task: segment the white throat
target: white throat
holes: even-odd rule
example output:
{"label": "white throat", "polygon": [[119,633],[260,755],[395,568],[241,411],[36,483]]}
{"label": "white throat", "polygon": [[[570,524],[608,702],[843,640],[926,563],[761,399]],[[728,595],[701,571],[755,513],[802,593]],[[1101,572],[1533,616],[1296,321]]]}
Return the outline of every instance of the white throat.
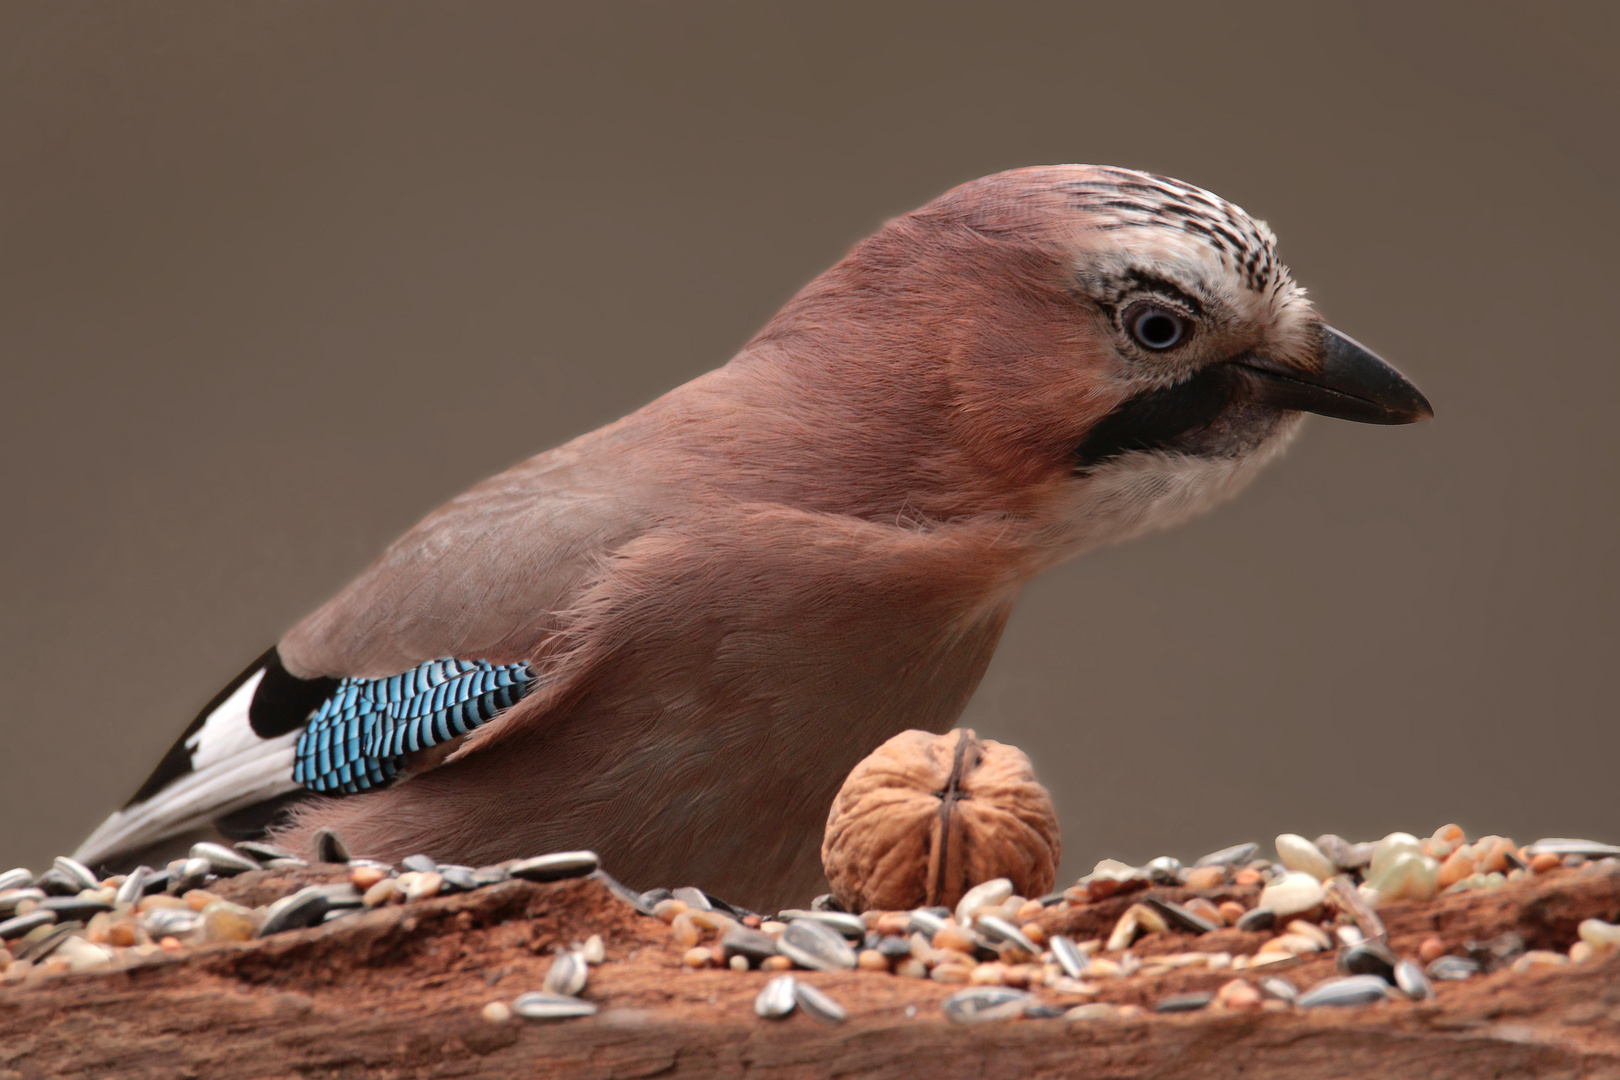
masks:
{"label": "white throat", "polygon": [[1097,547],[1129,540],[1151,531],[1177,525],[1235,495],[1249,484],[1263,467],[1284,449],[1299,429],[1302,415],[1281,423],[1273,435],[1253,451],[1234,457],[1206,457],[1177,452],[1145,451],[1126,453],[1073,481],[1053,523],[1052,565]]}

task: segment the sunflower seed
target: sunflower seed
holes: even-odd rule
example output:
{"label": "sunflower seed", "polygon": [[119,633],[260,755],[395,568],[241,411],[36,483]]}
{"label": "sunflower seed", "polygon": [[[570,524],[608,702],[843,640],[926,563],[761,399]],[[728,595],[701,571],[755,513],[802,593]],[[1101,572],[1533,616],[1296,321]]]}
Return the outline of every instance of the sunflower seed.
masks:
{"label": "sunflower seed", "polygon": [[168,869],[169,877],[167,892],[178,896],[205,883],[211,871],[211,866],[207,858],[187,858],[170,862]]}
{"label": "sunflower seed", "polygon": [[594,1003],[574,997],[545,992],[531,991],[518,996],[511,1004],[511,1012],[522,1018],[534,1020],[556,1020],[593,1016],[599,1009]]}
{"label": "sunflower seed", "polygon": [[1146,897],[1143,902],[1158,911],[1171,926],[1199,935],[1211,933],[1219,929],[1217,925],[1176,903],[1155,897]]}
{"label": "sunflower seed", "polygon": [[1258,843],[1244,843],[1206,854],[1195,862],[1195,867],[1219,866],[1237,866],[1244,865],[1253,860],[1259,849]]}
{"label": "sunflower seed", "polygon": [[689,909],[694,910],[705,911],[714,909],[708,896],[699,889],[692,886],[685,886],[673,890],[672,897],[687,904]]}
{"label": "sunflower seed", "polygon": [[1068,936],[1056,935],[1050,941],[1051,951],[1058,964],[1069,978],[1078,980],[1082,978],[1090,964],[1090,958],[1080,951],[1073,941]]}
{"label": "sunflower seed", "polygon": [[33,884],[34,876],[30,869],[18,867],[0,874],[0,892],[8,890],[28,887]]}
{"label": "sunflower seed", "polygon": [[826,894],[820,894],[813,898],[811,904],[811,909],[819,911],[846,912],[845,908],[831,893]]}
{"label": "sunflower seed", "polygon": [[1420,967],[1410,960],[1403,959],[1395,966],[1394,973],[1395,985],[1414,1001],[1422,1001],[1434,997],[1435,993],[1433,985]]}
{"label": "sunflower seed", "polygon": [[703,896],[713,910],[729,915],[739,920],[747,916],[755,913],[746,908],[728,902],[712,894],[704,892]]}
{"label": "sunflower seed", "polygon": [[736,956],[742,956],[754,965],[772,956],[777,955],[777,940],[760,931],[740,925],[732,925],[726,929],[720,940],[721,949],[727,959]]}
{"label": "sunflower seed", "polygon": [[576,997],[585,987],[588,977],[588,967],[584,959],[578,952],[559,952],[554,958],[543,983],[543,989],[548,993]]}
{"label": "sunflower seed", "polygon": [[853,969],[856,965],[856,953],[837,932],[820,923],[800,918],[790,923],[779,939],[777,945],[778,952],[802,967],[813,970],[832,971]]}
{"label": "sunflower seed", "polygon": [[944,917],[927,910],[920,909],[910,913],[907,928],[908,933],[920,933],[930,940],[941,929],[946,925]]}
{"label": "sunflower seed", "polygon": [[287,870],[306,868],[310,865],[308,861],[297,857],[271,859],[263,863],[264,869]]}
{"label": "sunflower seed", "polygon": [[49,897],[39,902],[37,910],[46,910],[54,912],[60,921],[77,920],[85,921],[99,913],[113,910],[114,905],[99,899],[83,896]]}
{"label": "sunflower seed", "polygon": [[1160,1013],[1168,1013],[1189,1012],[1201,1010],[1213,1000],[1215,995],[1210,992],[1196,992],[1169,996],[1161,999],[1154,1005],[1154,1011]]}
{"label": "sunflower seed", "polygon": [[1160,856],[1149,861],[1143,868],[1151,883],[1163,885],[1176,885],[1180,883],[1182,870],[1182,865],[1179,860],[1169,856]]}
{"label": "sunflower seed", "polygon": [[[626,886],[599,868],[587,877],[591,880],[597,881],[606,887],[616,898],[632,907],[640,914],[646,916],[652,916],[652,907],[642,903],[642,894]],[[481,876],[483,871],[473,871],[472,878],[475,887],[480,887],[493,882],[486,882]]]}
{"label": "sunflower seed", "polygon": [[145,885],[152,872],[150,867],[141,864],[128,874],[115,893],[115,905],[134,905],[145,895]]}
{"label": "sunflower seed", "polygon": [[31,900],[38,901],[44,899],[46,894],[43,890],[36,888],[19,888],[13,890],[9,890],[7,894],[0,895],[0,916],[10,915],[23,900]]}
{"label": "sunflower seed", "polygon": [[320,886],[310,886],[274,902],[270,906],[257,936],[266,937],[285,931],[313,926],[320,923],[329,907],[328,898]]}
{"label": "sunflower seed", "polygon": [[475,877],[472,868],[458,865],[441,865],[437,871],[445,884],[455,891],[464,892],[476,890],[480,884]]}
{"label": "sunflower seed", "polygon": [[760,1017],[770,1019],[779,1019],[788,1016],[793,1010],[797,1003],[795,978],[790,975],[780,975],[770,979],[756,997],[754,1003],[754,1011]]}
{"label": "sunflower seed", "polygon": [[1298,998],[1297,1005],[1302,1008],[1321,1006],[1350,1006],[1366,1004],[1385,1000],[1390,984],[1377,975],[1361,974],[1330,978],[1318,983]]}
{"label": "sunflower seed", "polygon": [[22,960],[39,961],[46,958],[66,941],[84,930],[84,924],[77,922],[60,923],[46,934],[22,946],[15,954],[15,959]]}
{"label": "sunflower seed", "polygon": [[1041,951],[1020,929],[1007,920],[998,916],[982,915],[977,918],[977,928],[993,942],[1001,942],[1038,956]]}
{"label": "sunflower seed", "polygon": [[1298,989],[1288,980],[1279,976],[1268,976],[1259,980],[1259,987],[1265,995],[1292,1004],[1298,1000],[1299,994]]}
{"label": "sunflower seed", "polygon": [[1269,909],[1257,907],[1251,909],[1238,919],[1236,928],[1243,931],[1250,932],[1269,930],[1276,924],[1277,915]]}
{"label": "sunflower seed", "polygon": [[315,862],[321,863],[336,863],[341,864],[349,862],[350,854],[346,846],[333,830],[322,828],[315,832],[312,843]]}
{"label": "sunflower seed", "polygon": [[792,909],[780,911],[776,921],[787,923],[800,919],[816,922],[838,932],[845,938],[852,941],[863,941],[866,935],[866,926],[859,916],[840,912]]}
{"label": "sunflower seed", "polygon": [[73,880],[77,883],[80,889],[93,889],[99,887],[99,881],[95,874],[87,866],[68,856],[57,856],[53,863],[53,869]]}
{"label": "sunflower seed", "polygon": [[53,924],[57,921],[56,912],[48,910],[36,910],[27,914],[0,921],[0,940],[12,940],[22,936],[38,927]]}
{"label": "sunflower seed", "polygon": [[499,866],[483,866],[473,871],[473,877],[479,888],[502,883],[510,879],[511,875],[505,867]]}
{"label": "sunflower seed", "polygon": [[1028,1004],[1038,1001],[1032,995],[1024,991],[999,987],[981,986],[959,991],[942,1000],[941,1008],[949,1020],[960,1023],[971,1023],[1010,1018],[1021,1015]]}
{"label": "sunflower seed", "polygon": [[37,877],[34,885],[48,895],[77,895],[84,887],[79,879],[53,867]]}
{"label": "sunflower seed", "polygon": [[1394,973],[1399,957],[1385,945],[1376,941],[1366,941],[1359,945],[1341,950],[1337,958],[1337,967],[1343,974],[1352,976],[1369,975],[1378,977],[1388,984],[1394,984]]}
{"label": "sunflower seed", "polygon": [[898,936],[886,936],[879,939],[875,949],[888,960],[901,960],[912,955],[911,942],[906,938]]}
{"label": "sunflower seed", "polygon": [[1428,967],[1427,972],[1431,978],[1443,981],[1463,981],[1481,972],[1480,963],[1466,957],[1451,955],[1443,955],[1434,960]]}
{"label": "sunflower seed", "polygon": [[598,869],[600,861],[597,855],[590,851],[568,851],[548,854],[520,860],[507,866],[507,871],[512,877],[535,882],[549,882],[587,876]]}
{"label": "sunflower seed", "polygon": [[848,1019],[847,1011],[833,999],[813,985],[800,981],[795,981],[794,994],[798,1004],[807,1014],[824,1023],[839,1024]]}
{"label": "sunflower seed", "polygon": [[334,884],[311,886],[320,891],[327,901],[329,909],[355,909],[363,906],[363,892],[349,882],[339,882]]}
{"label": "sunflower seed", "polygon": [[190,858],[201,858],[207,860],[213,873],[223,877],[232,876],[261,869],[261,865],[257,860],[219,844],[208,842],[200,842],[193,845],[189,852]]}
{"label": "sunflower seed", "polygon": [[414,854],[404,858],[400,865],[406,870],[422,873],[437,872],[439,868],[435,860],[424,854]]}
{"label": "sunflower seed", "polygon": [[296,858],[295,854],[289,850],[267,842],[250,840],[239,842],[233,845],[234,850],[258,861],[264,863],[270,860]]}

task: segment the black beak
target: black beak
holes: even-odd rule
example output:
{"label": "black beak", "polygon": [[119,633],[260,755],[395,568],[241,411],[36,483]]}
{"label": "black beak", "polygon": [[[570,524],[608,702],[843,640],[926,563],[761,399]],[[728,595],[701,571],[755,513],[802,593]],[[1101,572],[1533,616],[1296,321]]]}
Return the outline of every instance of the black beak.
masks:
{"label": "black beak", "polygon": [[1411,423],[1434,416],[1431,405],[1419,390],[1387,362],[1351,338],[1325,325],[1318,370],[1313,372],[1256,357],[1238,361],[1249,376],[1254,399],[1280,409],[1306,412],[1366,423],[1391,425]]}

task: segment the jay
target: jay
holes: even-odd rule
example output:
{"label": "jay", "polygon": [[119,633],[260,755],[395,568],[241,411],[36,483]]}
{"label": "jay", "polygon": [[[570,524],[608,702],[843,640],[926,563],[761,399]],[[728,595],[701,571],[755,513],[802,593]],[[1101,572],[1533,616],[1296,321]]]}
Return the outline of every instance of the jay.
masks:
{"label": "jay", "polygon": [[317,828],[332,828],[355,853],[396,861],[415,852],[453,863],[485,863],[562,848],[591,848],[635,889],[689,883],[762,909],[810,895],[820,879],[818,844],[830,801],[849,768],[902,729],[948,730],[979,683],[1020,589],[1043,570],[1086,550],[1179,522],[1240,490],[1292,437],[1306,412],[1370,423],[1403,424],[1433,415],[1424,396],[1389,364],[1323,322],[1278,258],[1269,227],[1213,194],[1170,178],[1118,168],[1071,165],[1018,169],[969,182],[890,222],[798,293],[733,359],[624,418],[517,465],[435,510],[227,685],[197,716],[132,799],[84,841],[78,859],[123,864],[208,829],[304,848]]}

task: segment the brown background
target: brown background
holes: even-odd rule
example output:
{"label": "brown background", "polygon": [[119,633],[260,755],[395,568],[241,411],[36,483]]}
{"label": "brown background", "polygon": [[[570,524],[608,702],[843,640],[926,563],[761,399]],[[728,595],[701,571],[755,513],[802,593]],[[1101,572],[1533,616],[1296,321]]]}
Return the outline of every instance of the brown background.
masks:
{"label": "brown background", "polygon": [[1457,820],[1472,831],[1620,837],[1615,780],[1616,513],[1615,6],[1420,7],[921,4],[70,3],[39,1],[0,8],[0,343],[5,413],[0,491],[0,862],[38,865],[73,844],[137,784],[204,699],[428,509],[485,475],[620,415],[723,360],[791,293],[883,220],[973,176],[1033,162],[1093,161],[1147,168],[1206,185],[1273,223],[1288,260],[1333,322],[1403,366],[1437,404],[1435,423],[1387,430],[1314,419],[1292,452],[1240,500],[1193,525],[1071,563],[1030,586],[965,722],[1029,751],[1060,804],[1071,876],[1105,854],[1135,860],[1293,831],[1369,837]]}

